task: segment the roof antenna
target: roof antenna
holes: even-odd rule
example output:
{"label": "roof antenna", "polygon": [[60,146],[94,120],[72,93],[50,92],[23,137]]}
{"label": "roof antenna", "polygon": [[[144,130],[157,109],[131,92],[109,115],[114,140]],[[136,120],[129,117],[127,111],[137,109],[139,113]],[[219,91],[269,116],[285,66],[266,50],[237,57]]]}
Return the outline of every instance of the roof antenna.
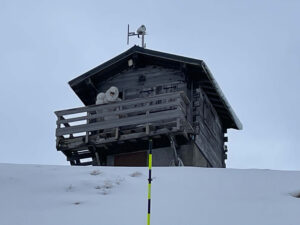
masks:
{"label": "roof antenna", "polygon": [[129,37],[132,36],[138,36],[139,39],[141,35],[142,39],[141,41],[142,43],[142,48],[146,48],[146,46],[145,42],[144,37],[146,34],[146,29],[145,25],[141,25],[137,30],[135,34],[135,32],[129,32],[129,23],[128,25],[127,40],[127,46],[129,43]]}

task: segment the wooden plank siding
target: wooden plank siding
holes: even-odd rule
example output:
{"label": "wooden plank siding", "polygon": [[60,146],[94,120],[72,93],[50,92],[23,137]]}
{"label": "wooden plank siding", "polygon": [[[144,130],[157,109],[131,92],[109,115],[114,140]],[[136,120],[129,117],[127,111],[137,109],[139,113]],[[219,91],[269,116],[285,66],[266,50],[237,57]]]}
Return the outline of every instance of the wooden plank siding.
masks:
{"label": "wooden plank siding", "polygon": [[109,88],[112,86],[116,86],[122,94],[122,100],[148,97],[166,93],[183,91],[183,92],[187,93],[187,89],[186,78],[183,72],[177,70],[171,69],[155,66],[148,66],[141,68],[130,68],[104,81],[99,82],[95,81],[97,89],[101,92],[105,92]]}
{"label": "wooden plank siding", "polygon": [[195,82],[194,81],[193,99],[193,125],[196,133],[195,142],[201,151],[202,153],[213,167],[225,167],[224,156],[224,135],[223,126],[219,117],[216,111],[203,90],[200,87],[199,83]]}

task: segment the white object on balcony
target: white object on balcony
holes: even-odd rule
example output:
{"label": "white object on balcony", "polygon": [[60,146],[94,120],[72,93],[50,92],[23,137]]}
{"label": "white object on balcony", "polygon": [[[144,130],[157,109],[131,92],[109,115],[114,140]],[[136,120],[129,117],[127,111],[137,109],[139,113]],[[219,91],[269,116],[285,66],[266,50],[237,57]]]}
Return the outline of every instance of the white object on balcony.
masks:
{"label": "white object on balcony", "polygon": [[96,102],[96,104],[104,104],[105,102],[105,93],[101,92],[97,95]]}
{"label": "white object on balcony", "polygon": [[111,102],[120,101],[119,97],[118,99],[119,93],[119,91],[117,87],[111,86],[113,87],[111,87],[106,91],[105,95],[105,99],[107,102]]}

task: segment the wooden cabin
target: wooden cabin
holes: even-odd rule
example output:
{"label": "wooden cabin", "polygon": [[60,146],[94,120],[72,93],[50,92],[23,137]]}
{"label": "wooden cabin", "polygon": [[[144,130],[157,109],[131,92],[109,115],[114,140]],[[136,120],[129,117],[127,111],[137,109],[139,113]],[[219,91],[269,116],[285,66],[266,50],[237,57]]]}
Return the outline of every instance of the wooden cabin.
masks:
{"label": "wooden cabin", "polygon": [[[242,129],[242,125],[229,104],[205,63],[200,60],[174,55],[134,46],[125,52],[78,77],[68,83],[83,103],[83,107],[57,111],[56,148],[66,156],[71,165],[131,166],[147,166],[147,158],[148,142],[151,137],[153,141],[153,166],[178,166],[225,167],[225,161],[227,157],[227,129]],[[111,86],[119,88],[119,101],[99,105],[95,104],[97,95],[101,92],[106,92]]]}

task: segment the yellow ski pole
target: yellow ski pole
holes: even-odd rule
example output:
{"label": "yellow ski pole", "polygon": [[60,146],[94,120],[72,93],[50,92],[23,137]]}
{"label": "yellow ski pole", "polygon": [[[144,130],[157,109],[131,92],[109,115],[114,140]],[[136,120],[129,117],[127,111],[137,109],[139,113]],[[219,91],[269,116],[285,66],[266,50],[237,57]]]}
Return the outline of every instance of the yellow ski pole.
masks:
{"label": "yellow ski pole", "polygon": [[152,180],[151,176],[152,162],[152,139],[149,139],[149,148],[148,165],[149,172],[148,185],[148,208],[147,221],[147,225],[150,225],[150,217],[151,201],[151,182]]}

